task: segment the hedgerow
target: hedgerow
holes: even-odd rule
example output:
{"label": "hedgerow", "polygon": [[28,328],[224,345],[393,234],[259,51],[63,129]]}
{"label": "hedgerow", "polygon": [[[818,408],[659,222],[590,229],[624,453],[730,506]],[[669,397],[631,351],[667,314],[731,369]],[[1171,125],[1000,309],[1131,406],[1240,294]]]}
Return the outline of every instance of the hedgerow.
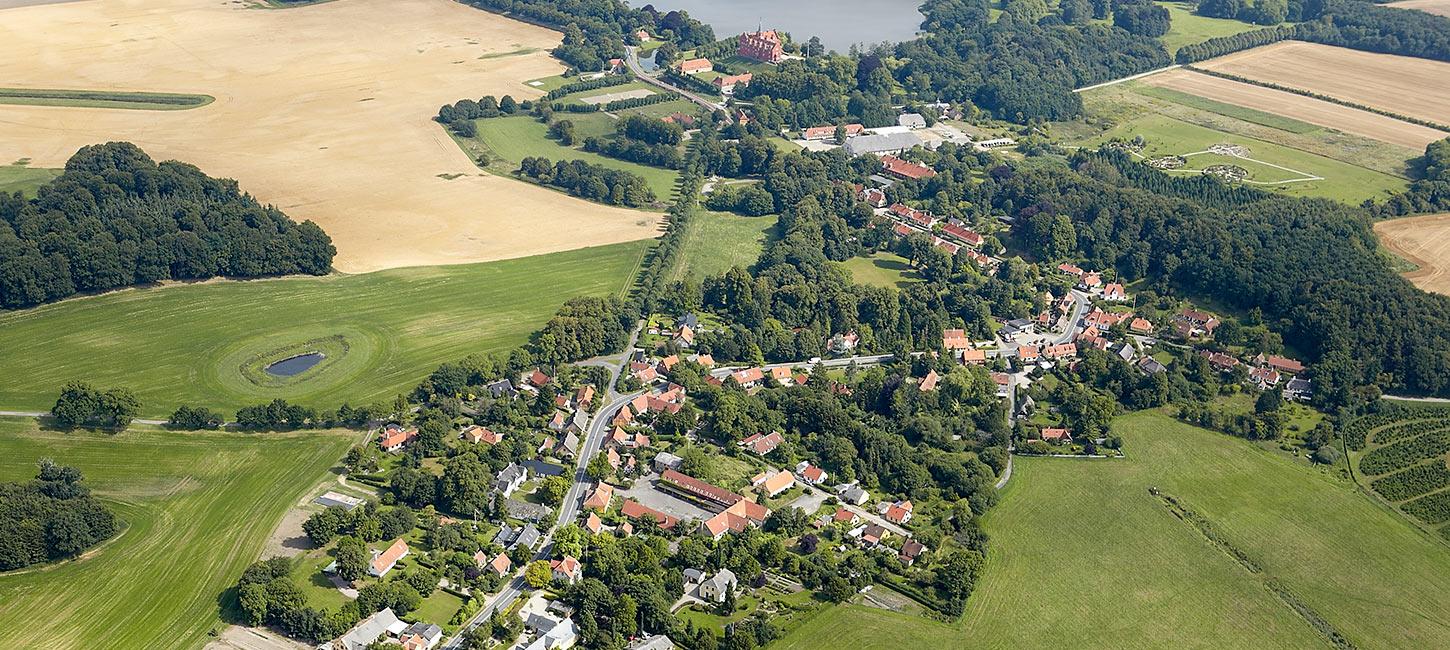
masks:
{"label": "hedgerow", "polygon": [[1442,460],[1437,460],[1432,463],[1415,466],[1376,480],[1371,484],[1375,491],[1389,501],[1401,501],[1433,492],[1450,484],[1450,471]]}
{"label": "hedgerow", "polygon": [[1360,463],[1360,471],[1367,475],[1385,474],[1411,465],[1420,461],[1443,454],[1450,449],[1450,430],[1442,430],[1375,449],[1364,456]]}
{"label": "hedgerow", "polygon": [[1405,504],[1402,508],[1405,512],[1428,524],[1437,524],[1450,520],[1450,491],[1443,491],[1426,496]]}

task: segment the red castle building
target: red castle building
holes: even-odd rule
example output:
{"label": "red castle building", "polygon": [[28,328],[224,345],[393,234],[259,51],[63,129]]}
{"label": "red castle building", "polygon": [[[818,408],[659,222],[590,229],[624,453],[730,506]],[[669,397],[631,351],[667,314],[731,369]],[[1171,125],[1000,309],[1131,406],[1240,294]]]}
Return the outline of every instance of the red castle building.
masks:
{"label": "red castle building", "polygon": [[755,32],[742,33],[739,38],[737,54],[746,58],[769,63],[776,63],[784,58],[783,43],[778,34],[772,30],[763,30]]}

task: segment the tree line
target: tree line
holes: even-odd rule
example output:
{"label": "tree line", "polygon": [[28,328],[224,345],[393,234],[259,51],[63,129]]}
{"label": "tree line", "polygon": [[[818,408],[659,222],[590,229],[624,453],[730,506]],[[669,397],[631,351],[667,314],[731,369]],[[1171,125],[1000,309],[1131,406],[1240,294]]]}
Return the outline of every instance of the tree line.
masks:
{"label": "tree line", "polygon": [[[1294,39],[1366,51],[1446,61],[1450,61],[1450,18],[1421,11],[1387,7],[1357,0],[1324,0],[1320,2],[1288,3],[1287,19],[1305,21],[1298,24],[1218,37],[1180,48],[1176,56],[1177,63],[1192,63],[1283,40]],[[1205,6],[1238,6],[1231,0],[1218,0],[1218,3],[1200,3],[1200,11]]]}
{"label": "tree line", "polygon": [[204,279],[218,276],[257,277],[304,273],[318,275],[329,273],[335,250],[329,237],[313,222],[296,223],[274,207],[265,206],[240,191],[235,181],[209,177],[193,166],[175,161],[156,163],[133,143],[116,142],[83,147],[67,162],[64,173],[42,186],[33,199],[0,193],[0,308],[19,309],[79,294],[176,279]]}
{"label": "tree line", "polygon": [[638,208],[653,204],[657,197],[643,178],[636,174],[620,170],[616,170],[578,160],[553,162],[543,157],[524,157],[517,173],[547,185],[555,186],[568,191],[571,195],[608,204]]}

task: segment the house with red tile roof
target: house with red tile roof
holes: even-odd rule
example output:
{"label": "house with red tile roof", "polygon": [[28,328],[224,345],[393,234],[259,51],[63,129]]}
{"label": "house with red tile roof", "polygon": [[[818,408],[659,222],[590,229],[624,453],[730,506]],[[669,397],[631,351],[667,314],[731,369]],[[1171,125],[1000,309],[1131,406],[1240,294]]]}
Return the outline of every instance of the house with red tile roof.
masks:
{"label": "house with red tile roof", "polygon": [[687,347],[693,346],[695,339],[695,333],[693,329],[687,325],[682,325],[675,331],[674,341],[678,344]]}
{"label": "house with red tile roof", "polygon": [[1058,270],[1066,274],[1074,276],[1081,276],[1084,272],[1081,268],[1069,263],[1063,263],[1058,265]]}
{"label": "house with red tile roof", "polygon": [[757,386],[764,378],[764,371],[759,368],[750,368],[734,372],[731,376],[741,387],[749,389]]}
{"label": "house with red tile roof", "polygon": [[497,575],[502,576],[507,575],[512,567],[512,563],[510,559],[506,554],[501,552],[488,563],[488,568]]}
{"label": "house with red tile roof", "polygon": [[1255,383],[1262,389],[1266,390],[1275,386],[1279,383],[1281,376],[1276,369],[1268,367],[1255,367],[1250,370],[1249,375],[1249,379]]}
{"label": "house with red tile roof", "polygon": [[703,522],[703,528],[713,539],[718,539],[728,532],[740,533],[750,526],[757,526],[763,523],[769,512],[765,507],[748,500],[741,500]]}
{"label": "house with red tile roof", "polygon": [[984,240],[982,236],[974,231],[955,224],[949,223],[943,226],[943,233],[958,240],[967,245],[974,247],[980,247]]}
{"label": "house with red tile roof", "polygon": [[783,40],[774,30],[762,30],[760,31],[742,33],[739,37],[737,48],[737,54],[742,57],[767,63],[776,63],[784,59]]}
{"label": "house with red tile roof", "polygon": [[772,452],[783,443],[783,436],[778,432],[772,432],[768,434],[756,433],[739,442],[740,446],[757,455],[763,456]]}
{"label": "house with red tile roof", "polygon": [[385,452],[393,452],[401,449],[417,437],[417,430],[412,428],[405,428],[397,424],[389,424],[380,432],[379,445],[381,450]]}
{"label": "house with red tile roof", "polygon": [[1129,323],[1129,330],[1134,333],[1148,335],[1153,333],[1153,326],[1151,322],[1146,319],[1140,317],[1136,317]]}
{"label": "house with red tile roof", "polygon": [[919,232],[904,224],[898,223],[893,225],[892,229],[895,234],[899,236],[909,236],[917,232]]}
{"label": "house with red tile roof", "polygon": [[584,502],[583,507],[585,510],[602,512],[608,510],[611,501],[614,493],[614,489],[612,485],[605,483],[599,482],[589,496]]}
{"label": "house with red tile roof", "polygon": [[1126,293],[1124,285],[1117,283],[1109,283],[1104,286],[1102,296],[1104,300],[1114,302],[1126,301],[1128,297]]}
{"label": "house with red tile roof", "polygon": [[1070,441],[1072,438],[1069,430],[1065,428],[1052,428],[1050,427],[1041,429],[1041,436],[1044,441],[1057,442]]}
{"label": "house with red tile roof", "polygon": [[[823,126],[809,127],[802,130],[802,139],[810,141],[813,140],[827,140],[834,139],[837,127],[834,125],[827,125]],[[863,134],[865,130],[864,125],[857,123],[843,125],[847,137]]]}
{"label": "house with red tile roof", "polygon": [[711,83],[722,95],[729,95],[733,93],[737,86],[748,86],[753,78],[753,74],[748,72],[743,74],[733,75],[722,75],[714,79]]}
{"label": "house with red tile roof", "polygon": [[552,379],[546,374],[539,369],[535,369],[525,377],[525,382],[529,385],[533,386],[537,388],[548,384]]}
{"label": "house with red tile roof", "polygon": [[629,519],[639,520],[647,516],[652,517],[661,529],[668,530],[674,528],[678,523],[678,518],[648,507],[632,499],[627,499],[622,502],[621,514]]}
{"label": "house with red tile roof", "polygon": [[1075,343],[1068,342],[1044,347],[1041,352],[1042,356],[1053,359],[1072,357],[1077,356],[1077,347]]}
{"label": "house with red tile roof", "polygon": [[841,506],[834,514],[832,518],[833,522],[853,524],[860,521],[860,516],[855,512]]}
{"label": "house with red tile roof", "polygon": [[943,347],[947,350],[960,350],[969,349],[973,347],[971,340],[967,335],[964,329],[943,329]]}
{"label": "house with red tile roof", "polygon": [[768,498],[772,498],[794,487],[796,482],[794,477],[791,473],[783,471],[777,471],[773,473],[760,473],[752,481],[752,485],[765,494]]}
{"label": "house with red tile roof", "polygon": [[395,540],[385,551],[374,551],[369,566],[369,574],[375,577],[382,577],[392,570],[398,561],[409,554],[409,548],[406,542],[402,538]]}
{"label": "house with red tile roof", "polygon": [[808,483],[812,485],[819,485],[826,481],[828,474],[822,468],[812,465],[807,464],[801,471],[802,478]]}
{"label": "house with red tile roof", "polygon": [[922,378],[918,385],[919,390],[922,392],[929,392],[935,389],[939,383],[940,377],[938,373],[933,369],[928,372],[927,375]]}
{"label": "house with red tile roof", "polygon": [[978,349],[961,350],[961,362],[964,364],[971,364],[984,365],[987,360],[986,350]]}
{"label": "house with red tile roof", "polygon": [[597,534],[603,530],[603,522],[595,512],[589,512],[585,520],[584,527],[587,530],[592,534]]}
{"label": "house with red tile roof", "polygon": [[682,61],[678,64],[677,68],[682,74],[691,75],[709,71],[713,69],[713,65],[709,59],[703,58],[695,58]]}
{"label": "house with red tile roof", "polygon": [[503,439],[503,435],[492,431],[488,428],[476,425],[470,425],[462,430],[459,438],[474,444],[484,443],[491,444],[499,444]]}
{"label": "house with red tile roof", "polygon": [[1266,365],[1282,373],[1296,374],[1301,373],[1305,370],[1304,364],[1297,360],[1290,358],[1281,356],[1260,354],[1254,359],[1257,363]]}
{"label": "house with red tile roof", "polygon": [[884,510],[882,514],[883,518],[893,523],[900,524],[905,524],[909,522],[913,513],[913,503],[909,500],[901,500],[888,505]]}
{"label": "house with red tile roof", "polygon": [[1100,274],[1093,272],[1087,272],[1082,275],[1078,284],[1080,288],[1089,290],[1102,285],[1102,282]]}
{"label": "house with red tile roof", "polygon": [[882,208],[886,206],[888,202],[888,198],[884,191],[878,188],[864,188],[858,194],[858,199],[870,205],[874,208]]}
{"label": "house with red tile roof", "polygon": [[1034,346],[1019,346],[1017,349],[1017,358],[1024,363],[1034,363],[1038,361],[1040,357],[1040,351],[1038,347]]}
{"label": "house with red tile roof", "polygon": [[578,580],[581,576],[581,566],[578,560],[571,556],[565,556],[561,559],[551,560],[550,565],[553,579],[560,580],[572,584]]}
{"label": "house with red tile roof", "polygon": [[906,180],[919,180],[934,177],[937,173],[929,167],[888,154],[881,157],[883,169],[887,174]]}

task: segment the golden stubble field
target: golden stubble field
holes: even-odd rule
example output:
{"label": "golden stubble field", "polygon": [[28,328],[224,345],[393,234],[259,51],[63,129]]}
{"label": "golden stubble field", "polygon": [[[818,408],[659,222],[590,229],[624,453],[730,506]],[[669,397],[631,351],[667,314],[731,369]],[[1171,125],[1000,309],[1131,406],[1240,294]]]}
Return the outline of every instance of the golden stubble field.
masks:
{"label": "golden stubble field", "polygon": [[1367,52],[1298,41],[1286,41],[1244,51],[1196,64],[1199,67],[1322,94],[1332,97],[1443,124],[1450,123],[1450,64],[1431,60]]}
{"label": "golden stubble field", "polygon": [[216,96],[214,104],[184,112],[0,105],[0,164],[30,157],[32,166],[59,166],[82,145],[113,140],[134,141],[155,158],[191,162],[210,174],[237,179],[244,190],[300,219],[313,219],[331,235],[339,250],[335,265],[345,272],[511,258],[656,236],[658,215],[594,204],[512,179],[483,175],[431,118],[441,104],[486,94],[539,95],[523,81],[559,73],[562,67],[546,53],[560,38],[557,33],[444,0],[343,0],[283,10],[258,9],[238,0],[94,0],[0,10],[0,86],[197,93]]}
{"label": "golden stubble field", "polygon": [[1416,270],[1404,275],[1418,287],[1426,291],[1450,295],[1450,214],[1440,214],[1377,222],[1373,227],[1387,248],[1420,267]]}
{"label": "golden stubble field", "polygon": [[1177,69],[1143,78],[1142,83],[1171,89],[1227,103],[1259,110],[1420,151],[1429,143],[1449,137],[1450,133],[1361,110],[1296,94],[1216,77],[1184,69]]}
{"label": "golden stubble field", "polygon": [[1419,10],[1425,12],[1445,16],[1450,16],[1450,0],[1403,0],[1386,5],[1394,8]]}

